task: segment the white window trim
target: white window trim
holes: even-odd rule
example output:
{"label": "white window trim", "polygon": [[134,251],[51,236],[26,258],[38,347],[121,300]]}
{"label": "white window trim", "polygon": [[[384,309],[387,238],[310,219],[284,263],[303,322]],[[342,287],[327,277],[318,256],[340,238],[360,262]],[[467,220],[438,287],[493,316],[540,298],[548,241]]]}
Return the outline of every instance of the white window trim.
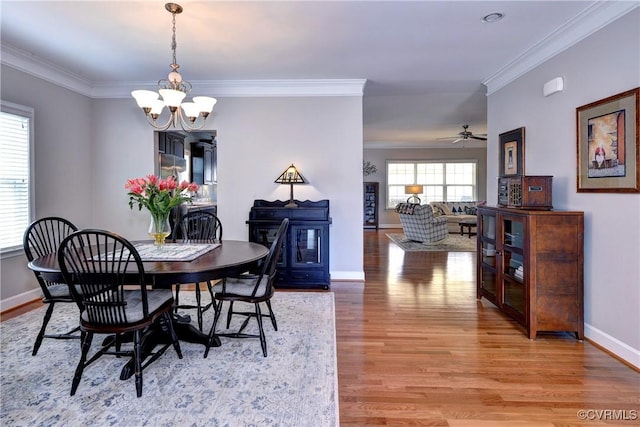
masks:
{"label": "white window trim", "polygon": [[[29,223],[35,218],[35,201],[34,190],[35,186],[34,182],[35,172],[34,139],[35,129],[35,113],[34,108],[0,100],[0,111],[11,114],[23,116],[29,118],[30,127],[29,132],[29,219]],[[22,255],[24,252],[22,245],[0,250],[0,259],[10,258]]]}
{"label": "white window trim", "polygon": [[411,163],[415,164],[422,163],[440,163],[444,164],[467,163],[471,163],[475,165],[475,176],[473,185],[475,194],[474,198],[477,199],[478,185],[478,169],[479,165],[478,159],[470,158],[472,159],[466,159],[460,158],[462,159],[387,159],[385,163],[385,181],[386,191],[385,210],[393,211],[395,207],[389,207],[389,191],[388,168],[389,164],[400,163]]}

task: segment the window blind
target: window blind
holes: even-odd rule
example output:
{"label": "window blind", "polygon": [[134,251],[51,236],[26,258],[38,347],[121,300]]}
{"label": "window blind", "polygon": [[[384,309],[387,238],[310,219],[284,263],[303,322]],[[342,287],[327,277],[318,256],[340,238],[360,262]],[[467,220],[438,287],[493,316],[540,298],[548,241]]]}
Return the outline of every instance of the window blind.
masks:
{"label": "window blind", "polygon": [[23,107],[3,102],[0,114],[0,160],[2,164],[0,168],[0,252],[7,252],[22,248],[23,234],[31,219],[30,151],[33,110]]}

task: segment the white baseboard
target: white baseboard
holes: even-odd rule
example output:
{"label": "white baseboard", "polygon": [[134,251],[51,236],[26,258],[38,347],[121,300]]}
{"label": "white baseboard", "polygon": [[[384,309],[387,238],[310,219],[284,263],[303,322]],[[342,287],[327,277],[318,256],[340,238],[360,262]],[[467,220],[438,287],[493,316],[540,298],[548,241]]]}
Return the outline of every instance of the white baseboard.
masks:
{"label": "white baseboard", "polygon": [[0,313],[10,309],[18,306],[41,298],[41,292],[39,288],[2,300],[0,300]]}
{"label": "white baseboard", "polygon": [[380,224],[379,227],[379,229],[402,229],[402,225],[400,224]]}
{"label": "white baseboard", "polygon": [[623,342],[590,325],[585,323],[584,327],[585,337],[614,354],[628,363],[640,369],[640,350],[631,347]]}
{"label": "white baseboard", "polygon": [[330,274],[332,281],[336,280],[337,281],[364,281],[365,279],[364,271],[331,271]]}

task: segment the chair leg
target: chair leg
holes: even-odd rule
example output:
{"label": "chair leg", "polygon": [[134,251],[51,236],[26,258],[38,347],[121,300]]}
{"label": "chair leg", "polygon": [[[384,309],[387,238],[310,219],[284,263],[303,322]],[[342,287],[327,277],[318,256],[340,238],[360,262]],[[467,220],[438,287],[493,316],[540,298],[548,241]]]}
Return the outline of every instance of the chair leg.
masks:
{"label": "chair leg", "polygon": [[35,341],[32,353],[32,357],[36,355],[42,343],[45,333],[46,327],[52,315],[54,307],[55,302],[50,302],[44,317],[42,325],[38,334]]}
{"label": "chair leg", "polygon": [[271,305],[270,300],[267,300],[266,303],[267,306],[269,311],[269,316],[270,318],[275,331],[277,331],[278,330],[275,315],[272,309]]}
{"label": "chair leg", "polygon": [[212,342],[214,337],[217,324],[218,323],[221,312],[222,304],[222,300],[218,306],[219,310],[216,310],[215,313],[214,320],[210,331],[209,334],[204,355],[204,358],[207,358]]}
{"label": "chair leg", "polygon": [[196,305],[197,315],[197,319],[199,330],[202,331],[202,326],[203,322],[202,315],[201,294],[200,287],[200,283],[196,283],[195,286]]}
{"label": "chair leg", "polygon": [[175,284],[175,289],[174,308],[174,313],[178,314],[179,298],[180,284]]}
{"label": "chair leg", "polygon": [[226,328],[229,329],[233,313],[233,301],[230,301],[229,309],[227,315],[227,319]]}
{"label": "chair leg", "polygon": [[141,341],[141,330],[139,329],[134,331],[134,353],[135,375],[135,379],[137,398],[141,397],[143,384],[142,369]]}
{"label": "chair leg", "polygon": [[256,317],[258,324],[260,340],[263,354],[264,357],[267,357],[267,349],[266,340],[263,328],[262,316],[260,307],[259,303],[255,303]]}
{"label": "chair leg", "polygon": [[172,319],[170,313],[164,313],[163,318],[167,326],[170,335],[172,340],[173,346],[180,360],[183,358],[178,338],[173,327]]}
{"label": "chair leg", "polygon": [[213,290],[213,286],[210,280],[208,281],[207,282],[208,289],[211,299],[211,304],[215,312],[216,311],[218,310],[217,300],[216,302],[215,296]]}
{"label": "chair leg", "polygon": [[71,396],[75,395],[77,389],[82,376],[85,365],[86,360],[91,344],[93,337],[93,332],[81,332],[81,357],[76,369],[72,383],[71,393],[70,394]]}

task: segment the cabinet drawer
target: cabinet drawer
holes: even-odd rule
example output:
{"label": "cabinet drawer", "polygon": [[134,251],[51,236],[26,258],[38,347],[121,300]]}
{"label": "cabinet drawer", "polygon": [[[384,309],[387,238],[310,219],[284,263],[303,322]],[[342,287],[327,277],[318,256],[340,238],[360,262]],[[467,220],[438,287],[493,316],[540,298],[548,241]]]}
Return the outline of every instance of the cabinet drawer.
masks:
{"label": "cabinet drawer", "polygon": [[275,220],[280,220],[288,217],[291,220],[327,220],[328,216],[328,210],[323,208],[294,208],[290,209],[276,208],[257,208],[253,207],[250,213],[250,219],[261,220],[266,220],[270,219]]}
{"label": "cabinet drawer", "polygon": [[291,270],[289,274],[289,280],[297,282],[303,282],[307,281],[316,282],[326,282],[325,273],[324,271],[295,270]]}

